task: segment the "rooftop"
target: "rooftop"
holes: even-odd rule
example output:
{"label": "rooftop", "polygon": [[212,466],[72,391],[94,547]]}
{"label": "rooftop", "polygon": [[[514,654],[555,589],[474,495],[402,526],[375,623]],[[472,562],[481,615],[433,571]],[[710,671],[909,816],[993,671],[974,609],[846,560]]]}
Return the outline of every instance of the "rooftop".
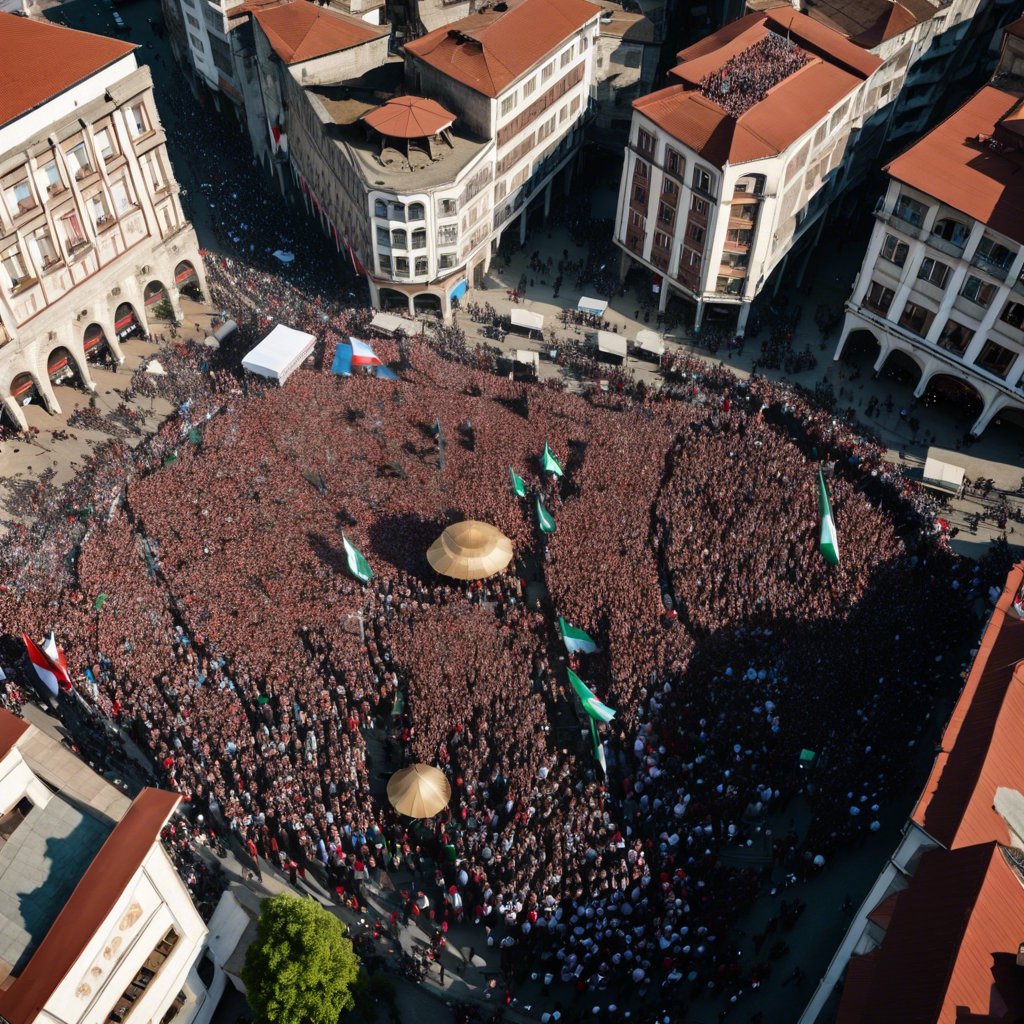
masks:
{"label": "rooftop", "polygon": [[678,54],[681,63],[669,73],[678,83],[635,100],[633,107],[679,141],[717,166],[746,162],[782,153],[829,113],[879,65],[878,59],[791,9],[787,12],[748,15]]}
{"label": "rooftop", "polygon": [[136,45],[124,41],[75,30],[49,23],[0,12],[0,126],[9,123],[132,52]]}
{"label": "rooftop", "polygon": [[627,42],[649,44],[655,41],[654,26],[650,19],[640,12],[625,11],[622,7],[607,0],[593,0],[602,10],[600,25],[600,36],[611,38],[619,38]]}
{"label": "rooftop", "polygon": [[939,200],[1018,242],[1024,243],[1024,158],[1015,126],[1020,97],[1015,93],[986,85],[948,118],[889,164],[886,169],[891,176]]}
{"label": "rooftop", "polygon": [[405,51],[483,95],[494,98],[541,61],[589,21],[601,14],[601,9],[587,0],[509,0],[471,15],[405,44]]}
{"label": "rooftop", "polygon": [[[926,0],[813,0],[813,3],[805,3],[803,8],[806,14],[821,25],[844,36],[865,49],[870,49],[933,17],[939,9],[939,5],[934,6]],[[747,9],[758,12],[792,8],[791,0],[748,0]]]}
{"label": "rooftop", "polygon": [[294,65],[369,42],[388,34],[388,27],[372,26],[366,22],[352,16],[302,0],[287,0],[279,4],[253,7],[252,12],[275,52],[285,64]]}

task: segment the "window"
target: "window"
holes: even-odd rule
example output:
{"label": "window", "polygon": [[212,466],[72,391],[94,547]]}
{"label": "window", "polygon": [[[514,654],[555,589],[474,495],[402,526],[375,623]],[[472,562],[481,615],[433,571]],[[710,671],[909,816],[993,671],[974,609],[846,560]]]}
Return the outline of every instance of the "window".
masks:
{"label": "window", "polygon": [[667,178],[663,178],[662,193],[667,196],[674,196],[678,191],[678,187],[672,179],[665,177]]}
{"label": "window", "polygon": [[634,201],[642,204],[646,204],[647,198],[647,192],[642,186],[636,186],[634,190]]}
{"label": "window", "polygon": [[388,210],[387,203],[381,199],[376,199],[374,205],[374,216],[384,219],[387,219],[388,215]]}
{"label": "window", "polygon": [[696,269],[700,268],[702,260],[702,254],[692,250],[687,250],[689,259],[689,264]]}
{"label": "window", "polygon": [[133,204],[125,180],[121,179],[111,183],[110,192],[113,208],[116,216],[122,216],[128,212],[132,208]]}
{"label": "window", "polygon": [[654,139],[649,133],[642,129],[638,129],[637,148],[642,152],[646,154],[653,154],[654,148]]}
{"label": "window", "polygon": [[385,227],[378,225],[376,229],[376,237],[378,246],[390,247],[390,231]]}
{"label": "window", "polygon": [[671,249],[671,240],[668,235],[660,231],[654,231],[653,242],[655,247],[665,250]]}
{"label": "window", "polygon": [[12,216],[17,216],[30,210],[36,205],[27,180],[17,183],[13,188],[8,190],[8,199]]}
{"label": "window", "polygon": [[517,92],[513,90],[513,93],[501,100],[501,115],[505,116],[511,113],[515,109],[517,97]]}
{"label": "window", "polygon": [[705,229],[699,225],[691,224],[688,231],[689,238],[698,244],[703,242],[705,235]]}
{"label": "window", "polygon": [[425,276],[429,273],[428,268],[428,261],[427,257],[417,257],[415,260],[415,276]]}
{"label": "window", "polygon": [[1024,306],[1020,303],[1008,301],[1000,317],[1001,320],[1013,327],[1020,329],[1024,328]]}
{"label": "window", "polygon": [[928,209],[925,205],[905,195],[901,195],[896,202],[894,209],[894,216],[916,227],[922,227]]}
{"label": "window", "polygon": [[634,175],[636,178],[647,179],[649,176],[649,169],[647,164],[641,160],[636,160],[634,167]]}
{"label": "window", "polygon": [[673,221],[675,212],[674,208],[663,202],[659,204],[658,215],[658,221],[667,225],[671,225]]}
{"label": "window", "polygon": [[950,243],[959,249],[964,249],[970,233],[966,225],[958,221],[948,218],[943,218],[937,221],[932,231],[933,238],[937,238]]}
{"label": "window", "polygon": [[32,236],[31,243],[36,255],[38,265],[45,271],[55,266],[61,262],[60,256],[54,244],[48,228],[44,227],[37,230]]}
{"label": "window", "polygon": [[708,205],[707,201],[696,196],[692,196],[690,206],[691,211],[701,217],[707,217]]}
{"label": "window", "polygon": [[705,170],[699,167],[694,169],[692,181],[693,188],[699,191],[710,194],[711,192],[711,175]]}
{"label": "window", "polygon": [[92,172],[92,169],[84,142],[74,146],[67,154],[70,166],[75,176],[76,180],[80,180]]}
{"label": "window", "polygon": [[1016,255],[1005,246],[986,236],[980,240],[977,248],[974,261],[984,267],[1003,271],[1008,270]]}
{"label": "window", "polygon": [[87,242],[77,210],[71,211],[60,218],[65,245],[69,253],[73,252]]}
{"label": "window", "polygon": [[455,265],[455,253],[441,253],[438,257],[438,263],[439,269],[452,269]]}
{"label": "window", "polygon": [[631,226],[638,228],[643,228],[646,219],[636,210],[631,210],[629,218]]}
{"label": "window", "polygon": [[408,220],[413,221],[419,221],[424,219],[425,215],[425,209],[423,203],[415,202],[408,207]]}
{"label": "window", "polygon": [[129,133],[132,138],[138,138],[146,133],[150,130],[149,123],[149,119],[143,102],[137,102],[129,107],[127,113],[127,118]]}
{"label": "window", "polygon": [[412,241],[411,248],[414,250],[425,249],[427,246],[427,240],[426,231],[423,227],[412,231]]}
{"label": "window", "polygon": [[899,325],[921,336],[926,334],[935,315],[926,308],[915,303],[908,302],[899,320]]}
{"label": "window", "polygon": [[[204,51],[204,47],[202,39],[193,34],[190,33],[189,36],[194,48],[201,53]],[[134,134],[132,137],[136,137]]]}
{"label": "window", "polygon": [[926,256],[922,261],[918,274],[918,278],[940,288],[944,288],[951,271],[950,266]]}
{"label": "window", "polygon": [[968,300],[986,308],[991,304],[997,290],[996,286],[972,275],[967,277],[960,293]]}
{"label": "window", "polygon": [[407,236],[405,230],[394,230],[391,234],[391,248],[398,250],[405,250],[407,247]]}
{"label": "window", "polygon": [[536,91],[536,78],[531,78],[523,84],[523,90],[524,98],[531,96]]}
{"label": "window", "polygon": [[382,272],[390,273],[392,269],[392,265],[391,256],[387,254],[379,254],[379,261]]}
{"label": "window", "polygon": [[1016,353],[992,341],[987,341],[983,347],[981,352],[975,364],[1000,378],[1005,378],[1009,371],[1011,366],[1016,358]]}
{"label": "window", "polygon": [[973,332],[968,328],[950,319],[943,328],[938,340],[938,346],[961,356],[968,347],[973,336]]}
{"label": "window", "polygon": [[15,247],[14,249],[8,251],[0,262],[7,274],[10,280],[12,288],[17,287],[19,283],[27,277],[27,271],[23,259],[19,250]]}
{"label": "window", "polygon": [[457,200],[453,198],[448,199],[442,199],[440,202],[440,212],[441,216],[453,216],[457,214]]}
{"label": "window", "polygon": [[568,106],[564,105],[559,112],[559,124],[563,123],[568,117]]}
{"label": "window", "polygon": [[554,63],[552,62],[544,67],[541,72],[541,84],[545,83],[549,81],[554,71]]}
{"label": "window", "polygon": [[131,1013],[138,1000],[142,997],[171,954],[180,939],[174,928],[170,928],[145,961],[113,1008],[106,1020],[106,1024],[122,1024]]}
{"label": "window", "polygon": [[63,182],[56,161],[51,160],[42,169],[47,191],[51,195],[63,190]]}
{"label": "window", "polygon": [[96,228],[99,228],[107,224],[111,219],[105,200],[102,195],[96,195],[90,201],[90,208]]}
{"label": "window", "polygon": [[872,281],[864,300],[866,305],[870,308],[882,314],[887,314],[894,298],[894,291],[874,281]]}
{"label": "window", "polygon": [[678,176],[682,176],[683,171],[685,164],[684,158],[677,152],[671,148],[667,148],[666,153],[666,164],[669,172]]}
{"label": "window", "polygon": [[191,14],[186,13],[186,19],[191,26],[197,30],[201,30],[201,24],[199,20]]}
{"label": "window", "polygon": [[397,257],[394,262],[394,267],[395,275],[401,277],[409,277],[409,260],[405,257]]}
{"label": "window", "polygon": [[574,46],[570,46],[569,49],[563,52],[560,57],[560,64],[561,68],[567,67],[572,60],[575,54],[575,50]]}
{"label": "window", "polygon": [[454,224],[440,226],[438,230],[438,243],[443,245],[448,244],[456,244],[458,239],[458,226]]}
{"label": "window", "polygon": [[882,249],[882,257],[900,267],[904,266],[909,250],[908,244],[900,240],[895,236],[891,235],[887,235],[884,241]]}

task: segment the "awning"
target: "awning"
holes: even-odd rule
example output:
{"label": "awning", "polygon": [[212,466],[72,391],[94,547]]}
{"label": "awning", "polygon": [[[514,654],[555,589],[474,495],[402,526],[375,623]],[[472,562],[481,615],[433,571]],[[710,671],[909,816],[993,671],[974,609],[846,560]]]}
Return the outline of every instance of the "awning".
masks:
{"label": "awning", "polygon": [[658,333],[650,330],[643,329],[637,332],[635,343],[637,348],[641,350],[655,355],[659,357],[664,354],[666,348],[664,342]]}
{"label": "awning", "polygon": [[370,323],[370,327],[388,333],[393,333],[399,330],[402,330],[408,333],[412,325],[409,321],[395,315],[384,312],[376,312]]}
{"label": "awning", "polygon": [[534,367],[539,373],[539,355],[536,351],[517,349],[515,352],[515,362],[530,365]]}
{"label": "awning", "polygon": [[523,309],[513,308],[510,314],[511,322],[512,326],[529,330],[542,331],[544,323],[544,318],[542,314],[531,312]]}
{"label": "awning", "polygon": [[603,316],[607,310],[608,305],[607,301],[602,300],[585,296],[581,296],[578,302],[577,309],[584,312],[599,316]]}
{"label": "awning", "polygon": [[923,486],[949,494],[956,494],[962,485],[965,474],[965,468],[941,461],[929,452],[927,456],[923,474]]}
{"label": "awning", "polygon": [[282,385],[312,352],[316,341],[315,336],[278,323],[260,343],[243,358],[242,367],[249,372],[270,378]]}
{"label": "awning", "polygon": [[627,355],[627,344],[625,339],[614,333],[605,331],[596,331],[597,345],[599,353],[625,359]]}

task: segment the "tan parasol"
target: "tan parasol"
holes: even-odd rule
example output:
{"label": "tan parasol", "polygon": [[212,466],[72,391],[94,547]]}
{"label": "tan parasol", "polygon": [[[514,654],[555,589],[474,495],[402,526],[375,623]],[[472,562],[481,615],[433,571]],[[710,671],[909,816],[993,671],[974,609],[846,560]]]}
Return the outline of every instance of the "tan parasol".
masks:
{"label": "tan parasol", "polygon": [[427,559],[434,570],[443,575],[462,580],[475,580],[487,578],[503,570],[512,559],[512,541],[494,527],[480,521],[468,520],[448,526],[427,551]]}
{"label": "tan parasol", "polygon": [[417,763],[396,772],[389,780],[387,786],[387,796],[392,805],[400,814],[415,818],[431,818],[440,812],[448,803],[451,797],[451,788],[447,778],[439,769],[425,764]]}

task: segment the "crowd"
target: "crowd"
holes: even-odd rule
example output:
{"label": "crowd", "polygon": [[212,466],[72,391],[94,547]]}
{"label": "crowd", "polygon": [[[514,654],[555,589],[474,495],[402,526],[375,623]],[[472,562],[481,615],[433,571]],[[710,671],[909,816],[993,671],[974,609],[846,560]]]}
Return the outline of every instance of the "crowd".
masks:
{"label": "crowd", "polygon": [[707,74],[700,82],[698,88],[703,95],[725,109],[732,117],[737,118],[763,99],[772,88],[809,62],[810,56],[793,41],[774,32],[770,32],[760,40],[732,57],[720,68]]}

